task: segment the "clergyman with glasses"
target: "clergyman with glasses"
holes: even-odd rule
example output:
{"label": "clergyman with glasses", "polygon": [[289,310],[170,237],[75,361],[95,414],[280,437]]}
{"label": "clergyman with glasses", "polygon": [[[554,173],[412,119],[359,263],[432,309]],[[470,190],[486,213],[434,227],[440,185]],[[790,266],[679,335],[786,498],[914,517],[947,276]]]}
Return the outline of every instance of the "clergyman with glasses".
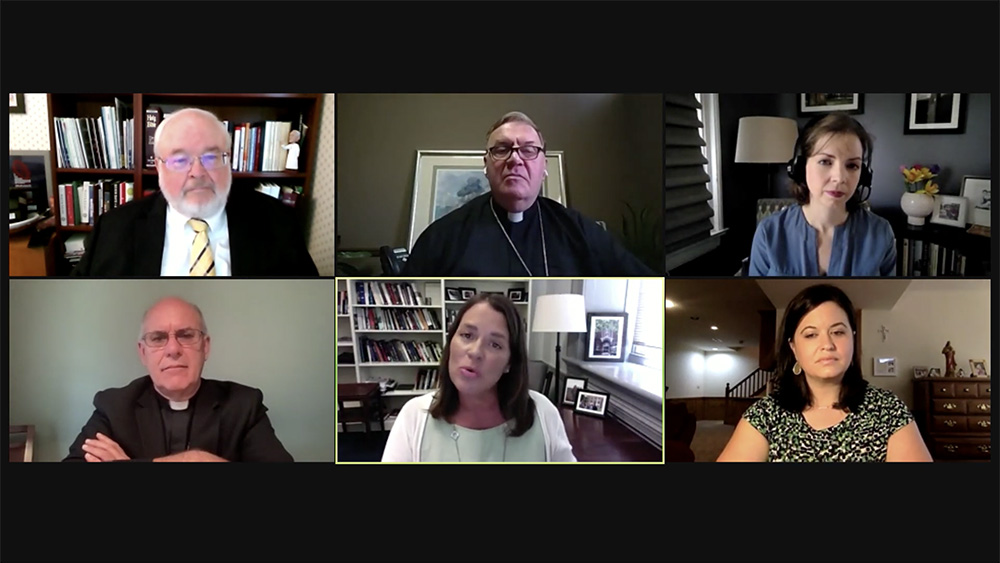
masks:
{"label": "clergyman with glasses", "polygon": [[294,461],[280,441],[268,417],[261,390],[233,382],[202,378],[202,370],[209,357],[211,340],[203,314],[196,305],[176,297],[167,297],[157,301],[142,317],[137,355],[149,374],[132,381],[124,387],[107,389],[96,393],[93,403],[95,410],[69,449],[69,454],[63,461],[109,462],[114,461],[213,462]]}
{"label": "clergyman with glasses", "polygon": [[489,183],[490,190],[435,221],[424,230],[411,250],[402,274],[409,276],[525,276],[533,277],[586,276],[657,276],[595,221],[540,194],[542,184],[546,176],[546,146],[541,131],[527,114],[514,111],[502,116],[487,132],[484,173]]}
{"label": "clergyman with glasses", "polygon": [[213,113],[197,108],[185,108],[167,115],[154,133],[154,151],[159,189],[100,215],[87,241],[85,254],[71,274],[75,276],[122,277],[189,276],[271,276],[304,277],[318,276],[318,271],[306,245],[303,230],[291,208],[248,185],[232,189],[232,138],[227,128]]}

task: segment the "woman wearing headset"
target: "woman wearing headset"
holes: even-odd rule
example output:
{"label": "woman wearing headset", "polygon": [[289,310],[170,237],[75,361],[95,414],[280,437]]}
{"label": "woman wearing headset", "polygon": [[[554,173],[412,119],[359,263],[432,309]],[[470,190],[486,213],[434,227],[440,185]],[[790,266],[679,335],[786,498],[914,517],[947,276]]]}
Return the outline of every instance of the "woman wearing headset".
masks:
{"label": "woman wearing headset", "polygon": [[856,120],[843,113],[831,113],[809,123],[798,137],[794,158],[788,163],[788,173],[792,180],[791,190],[798,203],[762,220],[758,226],[752,244],[749,269],[750,276],[895,276],[896,253],[894,233],[889,222],[861,206],[871,188],[872,175],[871,168],[872,138]]}

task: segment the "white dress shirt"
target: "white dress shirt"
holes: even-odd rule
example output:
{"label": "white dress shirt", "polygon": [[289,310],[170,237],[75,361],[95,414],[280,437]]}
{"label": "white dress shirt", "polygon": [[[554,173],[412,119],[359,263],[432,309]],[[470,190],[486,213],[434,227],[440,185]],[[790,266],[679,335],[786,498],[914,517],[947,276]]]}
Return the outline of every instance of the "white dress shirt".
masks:
{"label": "white dress shirt", "polygon": [[[161,265],[161,275],[188,277],[190,269],[190,253],[196,233],[187,222],[190,218],[182,215],[168,204],[167,208],[163,255]],[[209,243],[215,265],[216,276],[231,276],[231,256],[227,217],[224,208],[213,216],[200,218],[208,224]]]}

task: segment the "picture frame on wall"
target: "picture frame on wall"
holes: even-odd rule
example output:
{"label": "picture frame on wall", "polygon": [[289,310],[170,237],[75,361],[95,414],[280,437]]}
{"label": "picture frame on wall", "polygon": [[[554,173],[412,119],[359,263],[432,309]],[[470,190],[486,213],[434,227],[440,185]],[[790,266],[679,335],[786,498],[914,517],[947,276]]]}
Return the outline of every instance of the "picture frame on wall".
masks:
{"label": "picture frame on wall", "polygon": [[923,94],[910,93],[906,95],[905,108],[905,121],[904,134],[963,134],[965,127],[966,105],[966,95],[961,93]]}
{"label": "picture frame on wall", "polygon": [[[484,162],[485,150],[418,150],[412,198],[408,248],[412,249],[419,236],[430,224],[479,196],[490,191],[489,183],[484,172]],[[567,202],[563,158],[563,151],[550,151],[545,154],[548,175],[543,181],[540,194],[565,206]]]}
{"label": "picture frame on wall", "polygon": [[628,314],[624,312],[614,313],[587,313],[587,326],[588,330],[586,344],[585,361],[592,362],[623,362],[627,356],[625,351]]}
{"label": "picture frame on wall", "polygon": [[966,198],[969,206],[966,221],[974,227],[986,228],[987,232],[991,225],[991,178],[986,176],[964,176],[962,180],[962,197]]}
{"label": "picture frame on wall", "polygon": [[22,114],[26,113],[23,93],[9,93],[9,114]]}
{"label": "picture frame on wall", "polygon": [[863,114],[863,93],[799,93],[798,113],[799,117],[839,111],[851,114]]}
{"label": "picture frame on wall", "polygon": [[26,150],[9,150],[8,186],[11,203],[8,210],[9,218],[9,227],[12,232],[43,220],[50,208],[50,196],[54,194],[51,155],[50,151]]}
{"label": "picture frame on wall", "polygon": [[891,357],[876,357],[872,359],[874,364],[873,375],[876,376],[893,377],[897,375],[896,364],[896,359]]}
{"label": "picture frame on wall", "polygon": [[931,223],[944,225],[962,228],[966,228],[966,217],[968,209],[968,200],[962,196],[939,195],[934,195],[934,208],[930,218]]}

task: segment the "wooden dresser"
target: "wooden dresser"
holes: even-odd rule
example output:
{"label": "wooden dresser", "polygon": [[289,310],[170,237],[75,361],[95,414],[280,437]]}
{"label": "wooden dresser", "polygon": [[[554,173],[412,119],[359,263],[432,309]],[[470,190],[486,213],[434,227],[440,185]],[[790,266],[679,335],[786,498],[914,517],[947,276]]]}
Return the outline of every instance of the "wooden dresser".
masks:
{"label": "wooden dresser", "polygon": [[921,432],[934,459],[940,461],[989,461],[991,457],[991,379],[967,378],[926,378],[914,380],[914,413]]}

